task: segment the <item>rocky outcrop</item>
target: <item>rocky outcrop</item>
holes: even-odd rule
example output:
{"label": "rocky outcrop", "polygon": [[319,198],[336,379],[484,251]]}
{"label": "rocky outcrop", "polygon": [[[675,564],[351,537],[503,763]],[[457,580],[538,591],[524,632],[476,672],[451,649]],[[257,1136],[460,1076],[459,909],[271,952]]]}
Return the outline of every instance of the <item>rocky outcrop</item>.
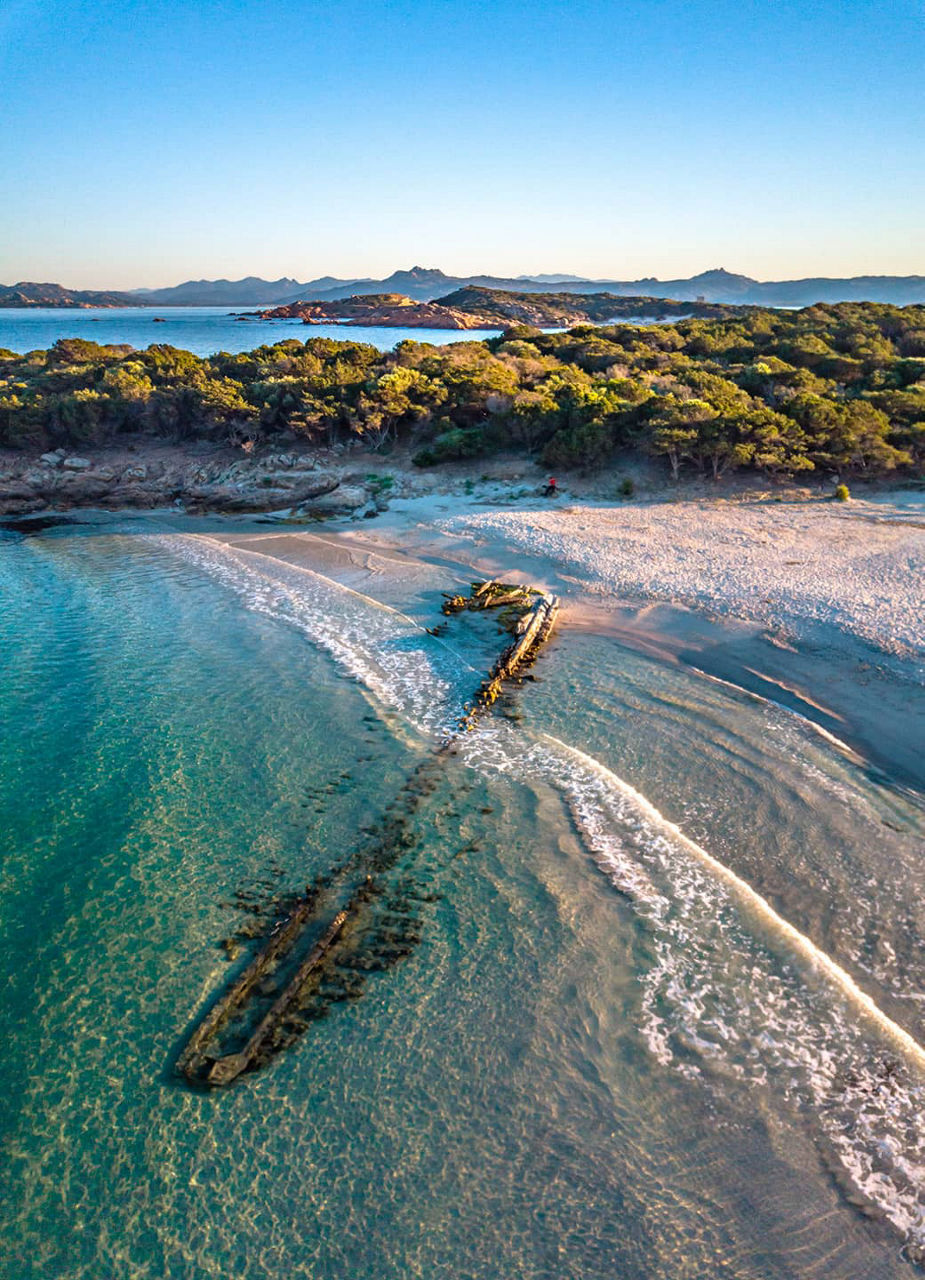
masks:
{"label": "rocky outcrop", "polygon": [[285,454],[253,459],[218,458],[210,465],[186,460],[161,462],[99,463],[89,458],[63,456],[65,451],[52,451],[33,460],[22,459],[12,468],[0,472],[0,514],[23,515],[47,510],[87,507],[148,509],[173,505],[194,513],[277,513],[293,519],[313,519],[339,515],[376,514],[377,506],[373,495],[357,475],[345,475],[317,466],[313,460]]}
{"label": "rocky outcrop", "polygon": [[325,493],[301,500],[293,509],[293,515],[300,517],[319,517],[352,513],[367,506],[371,497],[365,487],[348,485],[339,485]]}
{"label": "rocky outcrop", "polygon": [[301,319],[306,324],[323,324],[336,323],[346,325],[451,329],[469,329],[495,326],[478,313],[469,313],[436,303],[416,302],[402,294],[379,294],[353,297],[329,302],[311,301],[300,301],[259,313],[261,319]]}
{"label": "rocky outcrop", "polygon": [[550,328],[568,327],[584,323],[610,323],[621,319],[656,320],[688,315],[716,317],[731,313],[729,308],[706,303],[642,296],[625,297],[603,292],[585,295],[569,293],[522,293],[468,285],[433,301],[417,302],[403,294],[368,294],[336,300],[302,300],[251,315],[264,319],[302,319],[305,324],[336,323],[346,325],[450,329],[504,329],[518,323]]}
{"label": "rocky outcrop", "polygon": [[238,513],[275,511],[293,509],[312,502],[319,502],[338,489],[340,480],[334,475],[313,472],[312,478],[286,483],[284,478],[265,473],[250,483],[224,484],[209,484],[191,487],[179,495],[188,510]]}

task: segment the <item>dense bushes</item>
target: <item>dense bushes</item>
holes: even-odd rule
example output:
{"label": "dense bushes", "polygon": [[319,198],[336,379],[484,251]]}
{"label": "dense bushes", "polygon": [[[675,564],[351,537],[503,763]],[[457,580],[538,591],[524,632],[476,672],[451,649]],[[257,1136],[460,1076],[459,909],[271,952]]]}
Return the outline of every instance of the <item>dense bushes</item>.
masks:
{"label": "dense bushes", "polygon": [[470,458],[501,449],[529,452],[553,468],[596,468],[618,450],[636,450],[664,458],[675,477],[690,468],[717,478],[736,467],[785,474],[814,470],[875,475],[898,468],[920,473],[925,465],[925,308],[842,303],[790,312],[746,308],[718,319],[693,318],[674,325],[583,327],[550,335],[522,326],[486,343],[462,341],[443,348],[407,341],[388,354],[363,343],[325,339],[290,340],[238,355],[222,353],[204,360],[167,345],[141,351],[71,339],[22,357],[0,350],[0,444],[18,448],[86,446],[114,441],[121,433],[147,433],[172,439],[260,440],[291,431],[311,443],[386,449],[396,440],[411,444],[420,465]]}

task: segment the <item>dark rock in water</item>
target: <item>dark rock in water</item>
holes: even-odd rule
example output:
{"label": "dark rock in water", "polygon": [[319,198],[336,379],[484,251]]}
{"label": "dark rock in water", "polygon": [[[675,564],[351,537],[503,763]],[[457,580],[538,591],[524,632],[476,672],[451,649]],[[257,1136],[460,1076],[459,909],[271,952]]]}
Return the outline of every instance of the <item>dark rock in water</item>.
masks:
{"label": "dark rock in water", "polygon": [[38,534],[47,529],[73,523],[68,517],[56,515],[43,516],[39,515],[25,515],[21,517],[6,517],[0,520],[0,529],[6,530],[28,536]]}

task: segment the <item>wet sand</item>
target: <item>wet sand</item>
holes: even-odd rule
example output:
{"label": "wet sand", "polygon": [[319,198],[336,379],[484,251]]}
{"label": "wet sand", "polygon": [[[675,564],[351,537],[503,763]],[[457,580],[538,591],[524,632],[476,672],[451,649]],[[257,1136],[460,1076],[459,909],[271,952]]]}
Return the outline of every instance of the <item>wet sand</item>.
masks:
{"label": "wet sand", "polygon": [[904,494],[864,503],[686,502],[644,504],[507,507],[450,494],[398,501],[374,523],[332,522],[316,532],[269,532],[274,556],[314,565],[326,556],[336,577],[359,584],[377,569],[378,556],[420,574],[423,562],[455,572],[463,582],[471,575],[523,576],[563,596],[562,632],[577,629],[608,635],[631,648],[689,665],[796,711],[850,747],[895,784],[925,791],[925,507],[922,494]]}

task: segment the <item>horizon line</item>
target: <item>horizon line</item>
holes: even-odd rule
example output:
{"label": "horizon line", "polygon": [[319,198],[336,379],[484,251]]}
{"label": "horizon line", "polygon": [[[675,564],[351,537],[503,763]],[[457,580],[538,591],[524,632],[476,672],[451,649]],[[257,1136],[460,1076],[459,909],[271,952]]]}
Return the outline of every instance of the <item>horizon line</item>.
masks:
{"label": "horizon line", "polygon": [[[689,281],[708,276],[724,275],[758,284],[784,284],[811,280],[832,281],[907,279],[925,278],[925,269],[901,273],[864,271],[849,275],[818,275],[784,276],[763,279],[738,271],[730,271],[723,267],[709,267],[686,276],[659,276],[655,275],[629,276],[610,275],[594,276],[564,271],[538,271],[534,273],[502,274],[484,270],[450,274],[439,267],[424,267],[417,264],[408,268],[396,268],[384,276],[356,275],[336,276],[328,272],[305,280],[288,275],[274,277],[251,274],[240,276],[188,276],[172,284],[124,286],[95,285],[91,286],[74,286],[62,284],[61,280],[22,276],[8,284],[0,283],[2,288],[14,288],[24,285],[56,286],[80,292],[140,293],[180,287],[187,284],[234,284],[252,280],[272,284],[286,281],[301,287],[328,279],[333,285],[357,283],[383,282],[396,275],[416,273],[439,274],[450,280],[466,280],[478,277],[545,284],[563,282],[599,284]],[[543,281],[542,276],[554,278]]]}

